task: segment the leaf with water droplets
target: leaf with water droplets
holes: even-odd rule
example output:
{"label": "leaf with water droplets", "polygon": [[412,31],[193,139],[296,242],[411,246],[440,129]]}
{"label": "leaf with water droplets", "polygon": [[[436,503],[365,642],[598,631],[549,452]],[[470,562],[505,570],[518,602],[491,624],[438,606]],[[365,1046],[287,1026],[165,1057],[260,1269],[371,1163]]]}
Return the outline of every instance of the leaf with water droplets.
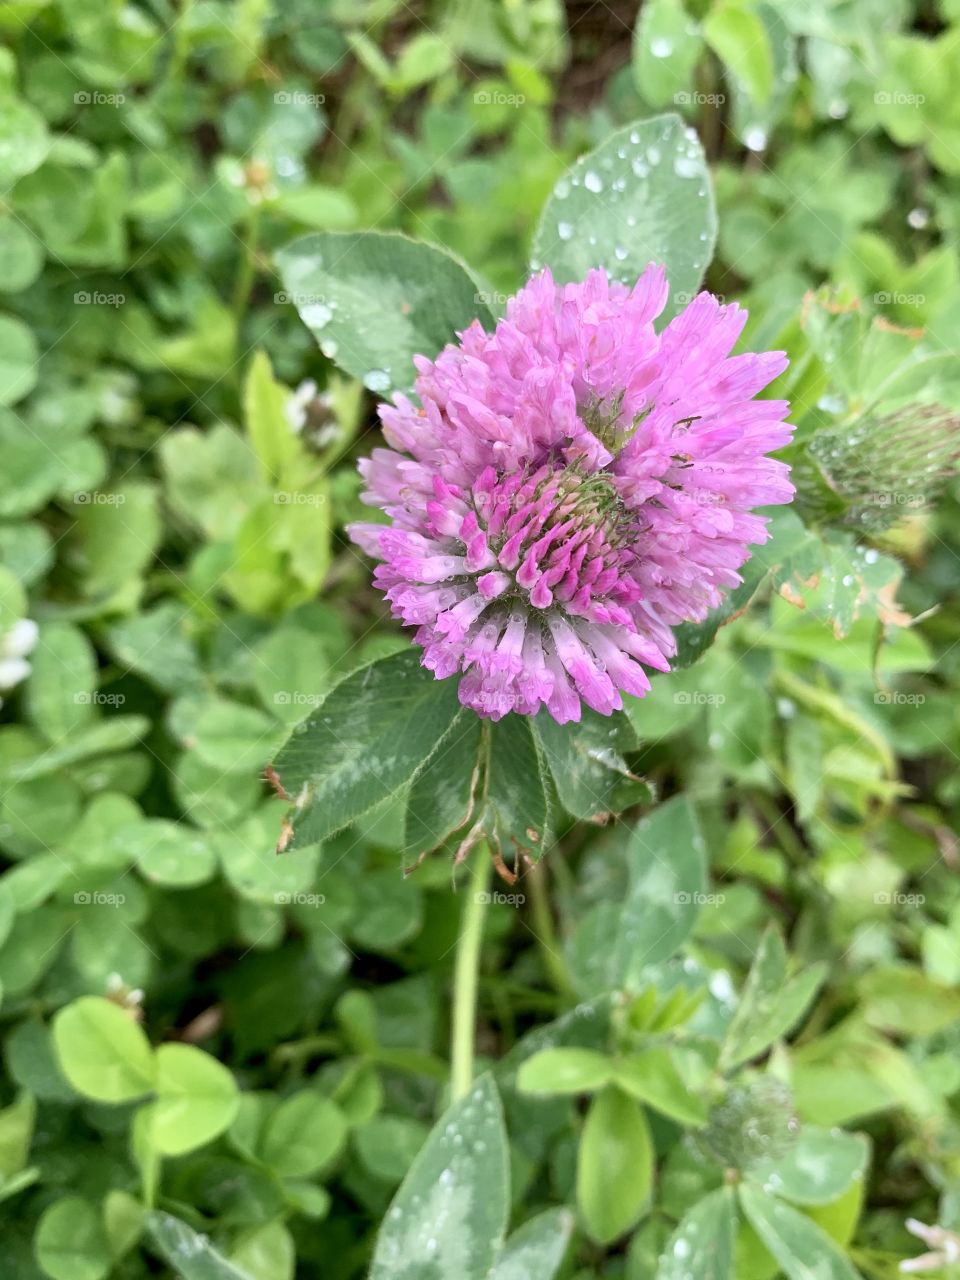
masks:
{"label": "leaf with water droplets", "polygon": [[482,289],[465,264],[443,249],[396,234],[361,232],[353,233],[319,233],[298,239],[277,254],[277,264],[286,291],[277,300],[292,302],[328,357],[378,395],[411,389],[415,375],[413,356],[420,353],[432,358],[475,319],[492,328],[493,318]]}
{"label": "leaf with water droplets", "polygon": [[759,1187],[745,1181],[739,1188],[740,1201],[745,1215],[760,1239],[779,1264],[788,1280],[859,1280],[859,1274],[840,1252],[832,1239],[815,1223],[801,1212],[770,1196]]}
{"label": "leaf with water droplets", "polygon": [[439,748],[462,712],[458,701],[456,680],[439,681],[421,667],[419,651],[408,649],[362,668],[346,678],[329,693],[317,711],[295,729],[276,759],[273,776],[294,804],[281,840],[282,850],[318,842],[398,792]]}
{"label": "leaf with water droplets", "polygon": [[147,1215],[147,1230],[157,1251],[180,1280],[252,1280],[248,1273],[237,1268],[215,1249],[206,1236],[193,1230],[188,1224],[168,1213],[158,1211]]}
{"label": "leaf with water droplets", "polygon": [[509,1208],[508,1146],[499,1097],[491,1077],[484,1076],[439,1119],[395,1196],[377,1239],[369,1280],[486,1280],[502,1245]]}
{"label": "leaf with water droplets", "polygon": [[703,51],[703,42],[697,25],[687,13],[682,0],[647,0],[641,7],[634,34],[633,51],[634,82],[645,101],[656,107],[664,107],[671,103],[691,104],[695,69]]}
{"label": "leaf with water droplets", "polygon": [[659,1260],[656,1280],[730,1280],[733,1270],[735,1217],[732,1193],[728,1188],[721,1188],[703,1197],[685,1214],[667,1243]]}
{"label": "leaf with water droplets", "polygon": [[649,803],[653,797],[646,783],[631,772],[622,753],[639,749],[637,737],[623,712],[607,717],[585,708],[580,722],[560,725],[544,711],[532,722],[564,809],[576,817],[604,823],[610,816],[634,804]]}
{"label": "leaf with water droplets", "polygon": [[868,1140],[863,1135],[805,1125],[794,1144],[784,1154],[754,1162],[750,1175],[770,1192],[799,1205],[827,1205],[841,1197],[855,1181],[863,1177],[869,1153]]}
{"label": "leaf with water droplets", "polygon": [[651,261],[666,267],[671,293],[665,312],[675,314],[696,291],[712,254],[716,233],[716,217],[707,164],[698,139],[676,114],[670,113],[629,125],[609,136],[597,149],[581,157],[557,184],[545,207],[533,244],[533,259],[549,266],[559,281],[581,280],[592,267],[604,267],[611,277],[631,285]]}
{"label": "leaf with water droplets", "polygon": [[570,1239],[573,1223],[573,1216],[566,1209],[550,1209],[540,1214],[523,1225],[508,1239],[490,1275],[488,1280],[529,1280],[533,1276],[538,1280],[552,1280],[562,1261]]}

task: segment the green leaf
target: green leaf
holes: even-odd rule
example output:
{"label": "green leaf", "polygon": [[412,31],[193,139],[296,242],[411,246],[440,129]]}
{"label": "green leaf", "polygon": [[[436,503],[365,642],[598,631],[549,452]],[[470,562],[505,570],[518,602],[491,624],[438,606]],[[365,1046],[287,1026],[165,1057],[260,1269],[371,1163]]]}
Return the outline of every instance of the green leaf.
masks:
{"label": "green leaf", "polygon": [[281,785],[296,804],[289,817],[294,831],[293,848],[321,840],[398,792],[442,744],[461,712],[455,680],[438,681],[420,665],[418,651],[406,650],[356,671],[333,689],[316,712],[295,729],[274,764]]}
{"label": "green leaf", "polygon": [[484,829],[504,857],[514,859],[522,853],[537,859],[544,854],[549,831],[549,805],[538,744],[529,717],[510,715],[491,727],[483,819]]}
{"label": "green leaf", "polygon": [[213,878],[216,868],[216,854],[204,834],[184,823],[161,819],[142,819],[121,829],[115,839],[125,846],[129,857],[134,860],[145,879],[157,884],[172,887],[189,887],[203,883]]}
{"label": "green leaf", "polygon": [[480,296],[480,287],[465,265],[444,250],[397,235],[363,232],[315,234],[294,242],[276,256],[285,292],[279,299],[292,301],[326,355],[380,396],[411,389],[415,375],[413,356],[419,353],[432,357],[475,319],[490,327],[494,318]]}
{"label": "green leaf", "polygon": [[540,1050],[522,1064],[517,1075],[516,1087],[521,1093],[542,1094],[576,1094],[596,1091],[610,1082],[614,1075],[615,1064],[608,1056],[592,1050],[572,1047],[560,1047]]}
{"label": "green leaf", "polygon": [[180,1280],[252,1280],[249,1275],[229,1262],[212,1245],[207,1236],[197,1233],[189,1225],[170,1214],[158,1211],[148,1214],[147,1229],[157,1250]]}
{"label": "green leaf", "polygon": [[201,703],[191,726],[188,743],[205,763],[224,772],[249,773],[258,771],[274,749],[282,733],[276,721],[258,709],[222,698],[208,698]]}
{"label": "green leaf", "polygon": [[751,1226],[790,1280],[859,1280],[858,1273],[841,1253],[828,1235],[808,1217],[764,1192],[761,1188],[746,1182],[739,1187],[740,1203]]}
{"label": "green leaf", "polygon": [[783,941],[775,926],[771,925],[762,936],[739,1004],[727,1031],[720,1058],[721,1069],[728,1070],[756,1057],[799,1022],[826,976],[826,966],[822,963],[813,964],[787,981],[787,958]]}
{"label": "green leaf", "polygon": [[709,175],[700,143],[679,117],[672,113],[637,122],[613,133],[596,149],[584,156],[560,179],[547,202],[534,239],[532,254],[535,264],[546,264],[560,282],[582,280],[592,267],[604,267],[612,278],[632,285],[651,261],[665,266],[671,294],[666,313],[675,313],[695,294],[711,256],[716,234],[716,218]]}
{"label": "green leaf", "polygon": [[95,652],[83,632],[68,623],[52,623],[41,628],[38,644],[31,657],[32,672],[27,687],[28,711],[31,720],[50,741],[59,742],[67,737],[93,718],[97,672]]}
{"label": "green leaf", "polygon": [[613,1063],[613,1082],[627,1093],[681,1124],[694,1126],[704,1123],[708,1115],[705,1103],[689,1091],[674,1062],[670,1052],[666,1047],[656,1046],[643,1050],[635,1055]]}
{"label": "green leaf", "polygon": [[597,1244],[608,1245],[636,1224],[647,1206],[653,1183],[654,1155],[649,1129],[644,1112],[633,1099],[614,1087],[608,1087],[594,1098],[588,1111],[581,1137],[577,1170],[577,1202],[586,1232]]}
{"label": "green leaf", "polygon": [[145,1218],[145,1208],[133,1195],[126,1191],[114,1189],[106,1194],[103,1205],[103,1221],[111,1255],[114,1261],[123,1257],[136,1245],[142,1234]]}
{"label": "green leaf", "polygon": [[566,1209],[549,1209],[526,1222],[509,1237],[489,1275],[490,1280],[550,1280],[557,1274],[569,1243],[573,1226],[573,1216]]}
{"label": "green leaf", "polygon": [[641,7],[634,34],[633,51],[634,81],[642,97],[654,107],[690,103],[693,74],[704,47],[697,26],[686,11],[683,0],[648,0]]}
{"label": "green leaf", "polygon": [[151,726],[147,717],[138,715],[114,716],[75,731],[70,738],[31,759],[10,767],[9,778],[25,781],[48,776],[80,761],[120,751],[138,742]]}
{"label": "green leaf", "polygon": [[798,1205],[826,1205],[840,1198],[851,1185],[863,1178],[869,1154],[869,1145],[865,1136],[810,1126],[804,1126],[796,1142],[781,1157],[758,1160],[751,1167],[751,1176],[768,1190]]}
{"label": "green leaf", "polygon": [[0,219],[0,292],[18,292],[32,284],[43,268],[44,254],[42,243],[16,218],[4,214]]}
{"label": "green leaf", "polygon": [[46,1208],[38,1223],[34,1240],[35,1257],[45,1274],[55,1280],[103,1280],[110,1272],[112,1261],[105,1231],[99,1215],[93,1206],[79,1196],[70,1196],[57,1200]]}
{"label": "green leaf", "polygon": [[900,1035],[917,1036],[932,1035],[955,1024],[960,1016],[960,991],[933,981],[920,970],[905,964],[885,964],[873,968],[862,975],[857,989],[862,1002],[864,1020],[871,1026]]}
{"label": "green leaf", "polygon": [[482,723],[478,716],[464,715],[457,719],[442,745],[416,776],[410,788],[405,815],[405,849],[413,855],[434,850],[453,833],[466,825],[474,809],[474,793],[479,779]]}
{"label": "green leaf", "polygon": [[773,89],[774,75],[773,55],[767,30],[759,16],[748,8],[737,3],[724,1],[710,10],[702,25],[704,39],[726,66],[736,82],[742,85],[753,100],[761,107],[767,102]]}
{"label": "green leaf", "polygon": [[7,190],[16,179],[37,169],[47,154],[50,144],[47,128],[42,116],[29,105],[15,98],[5,88],[0,101],[0,189]]}
{"label": "green leaf", "polygon": [[347,1126],[342,1112],[330,1099],[314,1090],[304,1090],[281,1102],[268,1119],[261,1143],[259,1156],[281,1177],[304,1177],[314,1174],[334,1159],[342,1149],[346,1138]]}
{"label": "green leaf", "polygon": [[23,322],[10,315],[0,314],[0,384],[0,405],[11,405],[23,399],[35,386],[38,378],[39,350],[34,334]]}
{"label": "green leaf", "polygon": [[274,205],[277,210],[294,221],[318,231],[333,231],[347,229],[355,225],[358,219],[356,206],[347,194],[336,187],[319,184],[310,184],[304,187],[283,192],[278,197]]}
{"label": "green leaf", "polygon": [[418,1155],[386,1214],[376,1244],[369,1280],[486,1280],[499,1252],[506,1227],[509,1202],[508,1147],[499,1098],[490,1076],[483,1077],[441,1117]]}
{"label": "green leaf", "polygon": [[20,1173],[26,1165],[33,1136],[36,1116],[36,1100],[33,1094],[23,1090],[12,1104],[0,1111],[0,1184]]}
{"label": "green leaf", "polygon": [[734,1204],[731,1190],[725,1188],[708,1193],[686,1212],[668,1241],[659,1261],[655,1280],[688,1280],[694,1276],[699,1280],[732,1280],[735,1226]]}
{"label": "green leaf", "polygon": [[626,716],[619,712],[606,718],[584,707],[581,722],[561,725],[545,712],[538,715],[533,724],[563,808],[577,818],[604,823],[611,815],[634,804],[649,803],[652,797],[648,785],[630,772],[622,753],[637,748],[637,737]]}
{"label": "green leaf", "polygon": [[290,1232],[282,1221],[277,1220],[254,1227],[245,1232],[231,1255],[231,1261],[253,1280],[293,1280],[296,1263],[295,1244]]}
{"label": "green leaf", "polygon": [[155,1066],[151,1048],[143,1031],[130,1015],[106,999],[88,995],[64,1007],[55,1015],[53,1023],[54,1042],[63,1073],[78,1091],[98,1101],[115,1103],[136,1099],[155,1087]]}
{"label": "green leaf", "polygon": [[290,395],[285,387],[275,380],[268,355],[259,349],[250,361],[243,389],[244,420],[265,479],[271,485],[278,486],[286,468],[300,451],[300,443],[285,410]]}
{"label": "green leaf", "polygon": [[150,1139],[156,1150],[163,1155],[180,1155],[204,1145],[223,1132],[232,1122],[238,1109],[238,1089],[232,1073],[213,1057],[193,1045],[170,1043],[158,1047],[155,1057],[157,1098],[150,1106]]}
{"label": "green leaf", "polygon": [[613,990],[636,982],[643,969],[674,955],[692,930],[698,916],[705,885],[705,847],[691,804],[685,796],[675,796],[638,823],[628,837],[626,849],[630,881],[622,900],[615,905],[604,902],[583,917],[572,944],[584,967],[579,976],[584,989],[593,992]]}

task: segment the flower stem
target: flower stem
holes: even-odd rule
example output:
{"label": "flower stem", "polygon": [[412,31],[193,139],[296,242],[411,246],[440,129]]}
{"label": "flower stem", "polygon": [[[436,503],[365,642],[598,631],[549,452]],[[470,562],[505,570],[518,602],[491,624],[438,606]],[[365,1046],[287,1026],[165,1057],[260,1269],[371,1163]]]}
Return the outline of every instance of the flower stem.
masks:
{"label": "flower stem", "polygon": [[486,892],[491,865],[486,843],[479,843],[473,851],[474,862],[464,901],[455,962],[452,1016],[451,1057],[451,1101],[455,1101],[469,1091],[473,1077],[478,975]]}

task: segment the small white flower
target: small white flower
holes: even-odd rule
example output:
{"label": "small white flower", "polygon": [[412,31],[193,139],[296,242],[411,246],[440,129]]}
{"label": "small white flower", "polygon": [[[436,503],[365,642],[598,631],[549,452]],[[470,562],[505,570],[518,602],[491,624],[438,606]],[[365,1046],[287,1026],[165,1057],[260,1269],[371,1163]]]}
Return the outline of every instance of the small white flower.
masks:
{"label": "small white flower", "polygon": [[931,1247],[932,1251],[912,1259],[902,1261],[899,1265],[900,1272],[912,1274],[935,1271],[960,1260],[960,1236],[939,1226],[929,1226],[911,1218],[906,1221],[906,1228],[925,1244]]}
{"label": "small white flower", "polygon": [[11,689],[29,676],[31,669],[30,664],[20,657],[0,659],[0,689]]}
{"label": "small white flower", "polygon": [[23,658],[32,651],[36,644],[39,633],[37,623],[30,619],[22,619],[16,623],[5,635],[0,642],[0,657],[7,658]]}
{"label": "small white flower", "polygon": [[285,414],[288,422],[293,432],[299,434],[307,422],[309,404],[317,397],[317,384],[310,378],[301,383],[291,394],[285,405]]}

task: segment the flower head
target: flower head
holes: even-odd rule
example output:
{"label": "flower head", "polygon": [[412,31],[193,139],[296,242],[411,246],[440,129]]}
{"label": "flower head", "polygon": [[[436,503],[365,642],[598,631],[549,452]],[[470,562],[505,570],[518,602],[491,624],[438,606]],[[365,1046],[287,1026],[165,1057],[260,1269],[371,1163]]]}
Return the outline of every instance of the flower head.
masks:
{"label": "flower head", "polygon": [[750,508],[791,501],[788,467],[764,456],[790,441],[786,402],[753,399],[787,365],[783,353],[730,355],[747,315],[703,292],[658,333],[653,326],[668,297],[664,271],[651,265],[631,290],[595,270],[580,284],[556,285],[548,270],[536,276],[508,303],[506,316],[489,335],[477,321],[435,359],[417,357],[419,406],[403,396],[379,408],[387,444],[361,463],[366,502],[384,509],[392,524],[355,524],[348,529],[354,541],[381,561],[374,578],[402,622],[416,627],[424,665],[442,679],[461,671],[460,701],[495,720],[512,711],[534,715],[543,705],[558,722],[579,719],[582,700],[604,715],[622,707],[621,691],[641,696],[650,689],[644,666],[666,671],[675,648],[672,626],[701,618],[736,584],[750,544],[766,541],[765,521]]}

